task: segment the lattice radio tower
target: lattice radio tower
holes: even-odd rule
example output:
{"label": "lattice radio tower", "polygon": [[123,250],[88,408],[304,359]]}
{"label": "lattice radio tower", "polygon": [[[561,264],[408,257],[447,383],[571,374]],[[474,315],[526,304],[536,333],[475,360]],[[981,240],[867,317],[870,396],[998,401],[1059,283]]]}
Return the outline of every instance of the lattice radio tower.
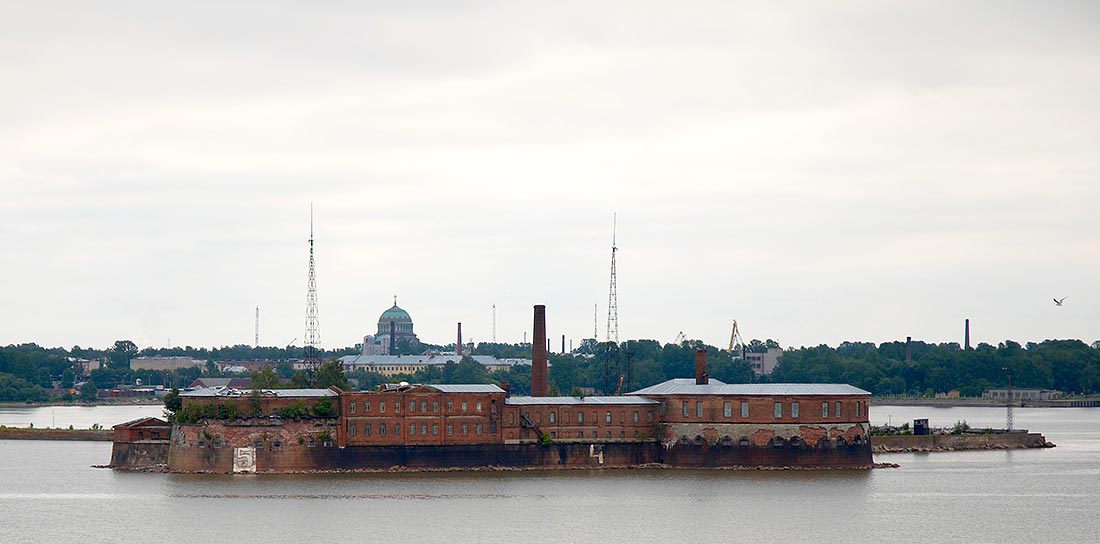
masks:
{"label": "lattice radio tower", "polygon": [[304,360],[308,370],[313,371],[319,366],[318,348],[320,344],[315,266],[314,253],[313,218],[313,208],[311,203],[310,217],[309,259],[307,299],[304,351]]}
{"label": "lattice radio tower", "polygon": [[617,302],[617,287],[616,258],[617,248],[616,241],[617,213],[613,217],[613,238],[611,260],[610,282],[606,341],[618,344],[619,340]]}
{"label": "lattice radio tower", "polygon": [[254,347],[259,347],[259,308],[260,307],[256,306],[255,313],[255,330]]}

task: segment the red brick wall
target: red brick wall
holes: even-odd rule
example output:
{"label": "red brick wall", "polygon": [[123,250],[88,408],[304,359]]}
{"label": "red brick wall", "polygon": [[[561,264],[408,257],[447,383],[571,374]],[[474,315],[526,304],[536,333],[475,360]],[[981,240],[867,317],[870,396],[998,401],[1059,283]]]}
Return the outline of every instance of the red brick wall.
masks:
{"label": "red brick wall", "polygon": [[[501,443],[501,420],[505,393],[444,393],[427,388],[415,388],[403,391],[345,393],[340,398],[342,418],[338,440],[341,445],[441,445]],[[386,429],[385,434],[380,431],[381,426]],[[366,434],[367,425],[371,434]]]}
{"label": "red brick wall", "polygon": [[[595,405],[589,406],[566,404],[562,405],[507,405],[504,414],[504,440],[538,439],[533,430],[523,428],[521,414],[526,413],[542,432],[549,434],[556,441],[573,440],[598,441],[629,441],[653,438],[655,425],[660,421],[657,405]],[[578,422],[577,412],[583,413],[583,421]],[[551,423],[551,413],[554,419]]]}
{"label": "red brick wall", "polygon": [[[868,422],[867,407],[867,396],[754,396],[682,395],[647,395],[647,397],[664,403],[664,415],[660,418],[667,423],[686,423],[709,422],[771,424],[775,423],[818,424]],[[775,418],[773,405],[778,402],[782,404],[782,417]],[[748,401],[749,412],[747,418],[741,417],[741,404]],[[828,417],[822,417],[822,403],[828,403]],[[725,416],[725,402],[730,402],[730,417]],[[798,403],[799,415],[794,418],[793,403]],[[836,410],[837,401],[841,403],[841,415],[837,417]],[[688,416],[683,415],[683,402],[687,402]],[[698,403],[702,403],[702,416],[698,415]]]}

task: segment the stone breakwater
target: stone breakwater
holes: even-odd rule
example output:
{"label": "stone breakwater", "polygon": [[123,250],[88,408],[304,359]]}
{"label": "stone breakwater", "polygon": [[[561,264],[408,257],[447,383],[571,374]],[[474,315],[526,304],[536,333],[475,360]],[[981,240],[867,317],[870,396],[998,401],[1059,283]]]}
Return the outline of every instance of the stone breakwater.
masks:
{"label": "stone breakwater", "polygon": [[998,433],[1000,434],[920,435],[896,436],[871,436],[871,450],[875,453],[931,452],[1004,449],[1045,448],[1056,447],[1039,433]]}
{"label": "stone breakwater", "polygon": [[76,441],[112,441],[112,430],[99,430],[81,429],[77,430],[59,429],[10,428],[0,428],[0,439],[27,440],[53,440]]}

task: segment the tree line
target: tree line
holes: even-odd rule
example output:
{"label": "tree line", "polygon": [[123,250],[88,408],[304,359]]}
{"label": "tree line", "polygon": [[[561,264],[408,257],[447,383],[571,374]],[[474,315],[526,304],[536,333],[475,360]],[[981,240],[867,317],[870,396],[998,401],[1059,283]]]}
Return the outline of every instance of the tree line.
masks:
{"label": "tree line", "polygon": [[[694,377],[694,350],[704,347],[708,354],[708,375],[727,383],[771,382],[848,383],[879,395],[907,395],[926,396],[957,391],[963,396],[979,396],[988,388],[1005,386],[1010,378],[1015,387],[1059,389],[1071,394],[1100,394],[1100,341],[1089,345],[1079,340],[1048,340],[1024,345],[1008,340],[995,346],[983,343],[972,349],[963,349],[956,343],[911,342],[907,361],[905,342],[844,342],[834,348],[826,345],[786,350],[772,376],[755,376],[747,363],[737,354],[696,340],[663,344],[653,340],[629,340],[621,343],[588,341],[571,354],[549,354],[549,378],[551,394],[613,394],[633,391],[673,378]],[[349,377],[362,389],[370,389],[384,382],[405,381],[412,383],[507,383],[516,395],[530,392],[530,365],[519,365],[492,373],[469,358],[440,367],[429,367],[414,373],[389,377],[362,371],[346,373],[333,361],[339,356],[358,352],[352,347],[321,351],[326,363],[314,373],[295,372],[291,362],[302,358],[302,349],[238,346],[211,348],[138,349],[131,341],[121,340],[108,349],[44,348],[34,344],[0,346],[0,402],[94,399],[94,390],[136,384],[183,388],[200,376],[231,376],[218,371],[215,362],[264,360],[273,362],[271,367],[245,374],[261,387],[349,386]],[[205,366],[162,371],[129,368],[132,358],[140,356],[186,356],[209,361]],[[481,343],[474,354],[510,358],[530,358],[530,344]],[[84,377],[76,375],[72,358],[102,360],[105,365]],[[745,349],[759,352],[778,345],[772,340],[752,340]],[[55,383],[65,391],[82,381],[92,384],[74,395],[52,388]],[[454,349],[450,345],[427,347],[440,350]]]}

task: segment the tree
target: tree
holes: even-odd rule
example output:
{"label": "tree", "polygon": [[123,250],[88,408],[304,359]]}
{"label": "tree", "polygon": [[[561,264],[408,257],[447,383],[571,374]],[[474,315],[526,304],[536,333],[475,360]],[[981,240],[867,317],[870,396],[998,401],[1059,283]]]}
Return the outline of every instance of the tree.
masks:
{"label": "tree", "polygon": [[277,387],[279,384],[280,376],[271,366],[265,366],[263,369],[251,372],[252,386],[254,388],[268,389]]}
{"label": "tree", "polygon": [[113,368],[129,368],[131,359],[138,353],[138,348],[136,344],[129,340],[117,340],[114,344],[108,351],[112,364]]}
{"label": "tree", "polygon": [[176,412],[182,408],[182,398],[181,400],[179,389],[175,387],[173,387],[170,392],[165,395],[164,400],[165,408],[172,412]]}
{"label": "tree", "polygon": [[68,389],[68,388],[72,388],[74,384],[75,374],[71,368],[68,368],[63,371],[62,376],[61,383],[61,387]]}
{"label": "tree", "polygon": [[331,359],[324,362],[317,371],[315,378],[315,387],[320,388],[327,388],[333,386],[346,390],[350,389],[349,385],[344,372],[342,363],[337,359]]}
{"label": "tree", "polygon": [[98,389],[93,381],[87,381],[80,387],[80,400],[86,402],[94,402],[97,398]]}

